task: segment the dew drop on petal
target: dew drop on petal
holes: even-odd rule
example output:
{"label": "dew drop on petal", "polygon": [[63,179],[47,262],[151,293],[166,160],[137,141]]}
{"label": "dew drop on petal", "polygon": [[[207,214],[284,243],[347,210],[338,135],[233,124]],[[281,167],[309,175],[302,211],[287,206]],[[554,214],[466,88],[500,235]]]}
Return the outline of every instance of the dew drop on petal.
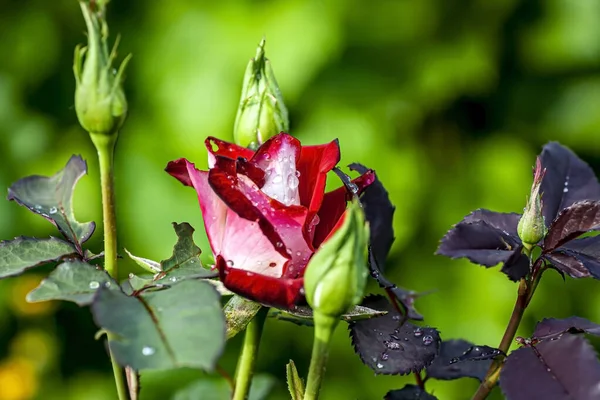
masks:
{"label": "dew drop on petal", "polygon": [[295,173],[296,177],[300,177],[301,175],[300,171],[298,170],[297,169]]}
{"label": "dew drop on petal", "polygon": [[290,174],[288,177],[288,181],[287,183],[289,188],[292,189],[296,189],[299,185],[299,181],[298,177],[294,174]]}
{"label": "dew drop on petal", "polygon": [[89,288],[93,290],[96,289],[98,289],[100,287],[100,283],[96,281],[91,281],[89,284]]}
{"label": "dew drop on petal", "polygon": [[283,180],[282,176],[278,174],[279,175],[277,175],[273,178],[272,182],[276,184],[281,183]]}
{"label": "dew drop on petal", "polygon": [[302,253],[299,251],[297,251],[296,254],[297,256],[301,256]]}
{"label": "dew drop on petal", "polygon": [[270,262],[272,263],[269,263],[269,267],[272,267],[273,268],[277,266],[278,265],[274,262]]}
{"label": "dew drop on petal", "polygon": [[232,260],[228,260],[227,259],[226,264],[228,267],[232,267],[234,266],[234,262]]}
{"label": "dew drop on petal", "polygon": [[144,346],[142,350],[142,354],[145,356],[150,356],[154,354],[155,354],[155,349],[152,347],[148,346]]}
{"label": "dew drop on petal", "polygon": [[283,243],[281,242],[277,242],[276,245],[277,248],[279,248],[283,247]]}

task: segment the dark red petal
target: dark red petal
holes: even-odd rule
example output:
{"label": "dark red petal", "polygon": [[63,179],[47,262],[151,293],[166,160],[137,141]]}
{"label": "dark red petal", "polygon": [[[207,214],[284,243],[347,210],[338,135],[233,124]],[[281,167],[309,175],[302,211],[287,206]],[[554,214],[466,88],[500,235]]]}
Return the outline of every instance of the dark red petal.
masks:
{"label": "dark red petal", "polygon": [[237,145],[229,142],[223,141],[214,137],[208,137],[205,141],[205,145],[209,153],[209,166],[212,167],[215,156],[220,156],[229,158],[234,160],[240,157],[247,159],[251,159],[254,154],[254,151]]}
{"label": "dark red petal", "polygon": [[254,164],[243,158],[238,158],[236,164],[237,168],[237,172],[246,176],[252,180],[259,188],[263,186],[265,182],[265,171],[261,169]]}
{"label": "dark red petal", "polygon": [[189,176],[188,169],[188,164],[190,164],[195,168],[193,163],[190,162],[184,158],[179,159],[174,161],[169,162],[164,170],[169,174],[177,179],[186,186],[193,186],[192,182]]}
{"label": "dark red petal", "polygon": [[220,276],[221,281],[226,288],[244,297],[262,304],[279,308],[291,309],[303,296],[301,293],[303,286],[303,278],[290,279],[288,278],[276,278],[233,268],[228,266],[223,257],[218,256],[216,261]]}
{"label": "dark red petal", "polygon": [[[325,194],[323,200],[321,207],[318,212],[318,223],[314,227],[313,247],[317,249],[331,233],[339,222],[346,209],[346,202],[351,199],[352,194],[344,186]],[[374,171],[371,170],[351,181],[357,186],[359,196],[375,179]]]}
{"label": "dark red petal", "polygon": [[260,146],[252,158],[252,162],[260,168],[266,171],[270,169],[270,165],[274,163],[282,162],[278,157],[282,151],[282,148],[288,147],[292,153],[288,155],[295,157],[296,164],[300,156],[301,146],[299,140],[288,134],[284,133],[281,133],[272,137]]}
{"label": "dark red petal", "polygon": [[[257,223],[260,230],[269,240],[281,255],[291,260],[283,271],[283,277],[294,278],[302,275],[307,263],[313,251],[303,234],[307,211],[303,206],[286,206],[263,193],[250,179],[242,175],[238,175],[232,179],[230,175],[218,169],[212,169],[209,174],[209,183],[213,189],[231,210],[242,218]],[[230,254],[222,254],[227,259],[231,258]]]}
{"label": "dark red petal", "polygon": [[301,151],[300,158],[297,164],[297,169],[300,173],[300,184],[299,188],[300,198],[300,204],[308,207],[310,211],[315,212],[321,207],[325,190],[326,178],[327,173],[336,166],[340,159],[340,151],[337,139],[327,144],[312,146],[302,146]]}

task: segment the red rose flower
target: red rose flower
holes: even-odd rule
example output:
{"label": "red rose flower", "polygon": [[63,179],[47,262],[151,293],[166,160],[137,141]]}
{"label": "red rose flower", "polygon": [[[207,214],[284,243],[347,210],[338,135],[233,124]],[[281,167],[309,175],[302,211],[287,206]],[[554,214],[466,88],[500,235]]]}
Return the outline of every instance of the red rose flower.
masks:
{"label": "red rose flower", "polygon": [[[221,280],[228,289],[247,298],[264,304],[281,308],[291,308],[302,299],[303,277],[307,263],[317,248],[341,225],[349,196],[345,186],[325,194],[326,175],[340,161],[340,152],[337,140],[325,145],[302,146],[298,140],[288,134],[282,133],[265,142],[256,152],[212,137],[205,140],[209,155],[209,171],[201,171],[185,158],[168,163],[166,171],[185,185],[193,187],[197,192],[205,226]],[[375,173],[369,171],[353,181],[360,191],[373,182]]]}

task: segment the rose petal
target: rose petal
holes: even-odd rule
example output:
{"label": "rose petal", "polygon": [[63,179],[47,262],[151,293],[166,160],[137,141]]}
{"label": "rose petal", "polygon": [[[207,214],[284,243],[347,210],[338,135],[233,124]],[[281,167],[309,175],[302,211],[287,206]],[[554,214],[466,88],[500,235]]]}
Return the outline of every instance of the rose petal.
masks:
{"label": "rose petal", "polygon": [[300,175],[300,184],[299,188],[300,200],[300,204],[308,207],[310,212],[316,212],[321,206],[325,190],[326,178],[327,173],[333,169],[340,160],[340,152],[338,140],[337,139],[327,144],[312,146],[302,146],[300,157],[297,164],[297,168]]}
{"label": "rose petal", "polygon": [[[282,277],[293,278],[303,275],[305,266],[313,251],[303,233],[303,228],[306,221],[307,211],[303,206],[291,206],[287,207],[278,201],[271,198],[260,190],[251,180],[244,176],[238,174],[232,181],[230,175],[218,169],[212,169],[209,173],[209,183],[213,189],[231,210],[243,218],[257,223],[263,233],[275,247],[278,252],[284,257],[291,259],[284,268]],[[231,255],[223,253],[223,256],[229,259]]]}
{"label": "rose petal", "polygon": [[227,207],[214,192],[208,183],[208,172],[196,169],[194,164],[185,159],[179,159],[168,164],[166,170],[171,175],[181,181],[184,185],[191,186],[196,190],[208,238],[212,249],[215,254],[220,254],[226,224],[227,214]]}
{"label": "rose petal", "polygon": [[223,141],[214,137],[208,137],[205,141],[205,145],[208,151],[208,163],[210,168],[213,167],[215,160],[215,156],[220,156],[229,158],[234,160],[240,158],[250,159],[255,153],[251,150],[229,142]]}
{"label": "rose petal", "polygon": [[265,172],[265,180],[261,190],[272,198],[278,200],[286,205],[300,205],[299,190],[299,180],[296,172],[296,165],[300,155],[300,143],[296,138],[284,133],[282,133],[267,140],[257,151],[251,161],[252,163]]}
{"label": "rose petal", "polygon": [[[198,171],[193,164],[183,158],[168,164],[167,171],[176,178],[194,188],[197,192],[205,227],[211,248],[215,255],[223,254],[236,268],[253,271],[275,277],[280,277],[288,258],[281,255],[274,247],[270,240],[262,233],[257,223],[240,217],[225,204],[212,189],[208,182],[208,171]],[[218,161],[223,168],[227,165],[227,159]]]}
{"label": "rose petal", "polygon": [[[335,232],[335,227],[340,224],[340,220],[346,209],[346,202],[351,199],[352,194],[347,191],[346,187],[343,186],[333,191],[329,192],[324,195],[322,205],[317,214],[319,223],[314,225],[314,236],[312,242],[315,249],[319,247],[332,232]],[[357,187],[359,196],[363,190],[375,180],[375,173],[370,169],[368,172],[352,180]]]}
{"label": "rose petal", "polygon": [[251,300],[273,307],[289,309],[302,299],[303,278],[290,279],[282,278],[275,278],[229,267],[224,259],[219,255],[216,261],[220,276],[221,281],[226,288]]}

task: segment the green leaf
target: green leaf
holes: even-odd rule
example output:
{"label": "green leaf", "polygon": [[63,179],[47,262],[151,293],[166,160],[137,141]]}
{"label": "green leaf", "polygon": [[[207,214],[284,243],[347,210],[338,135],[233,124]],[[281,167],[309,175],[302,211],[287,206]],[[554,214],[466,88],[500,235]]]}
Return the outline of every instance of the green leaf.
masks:
{"label": "green leaf", "polygon": [[224,312],[226,320],[227,332],[227,339],[230,339],[246,328],[248,324],[258,312],[262,306],[258,303],[246,299],[235,294],[226,304],[224,308]]}
{"label": "green leaf", "polygon": [[[269,315],[271,317],[286,321],[292,322],[304,326],[313,326],[313,312],[311,308],[306,306],[298,306],[292,310],[287,310],[271,309]],[[373,309],[359,305],[354,307],[350,310],[340,316],[340,319],[347,322],[357,321],[371,318],[385,315],[388,312]]]}
{"label": "green leaf", "polygon": [[0,242],[0,278],[17,275],[23,272],[27,269],[53,261],[57,261],[64,257],[77,254],[76,250],[71,244],[56,238],[40,239],[24,237],[20,237],[10,241],[4,241]]}
{"label": "green leaf", "polygon": [[156,273],[161,272],[162,269],[160,263],[152,260],[136,256],[131,253],[126,249],[124,249],[127,255],[138,265],[145,270],[151,273]]}
{"label": "green leaf", "polygon": [[118,284],[113,280],[109,276],[105,271],[94,266],[78,260],[61,263],[47,278],[41,282],[39,286],[29,293],[26,298],[28,302],[38,302],[52,300],[64,300],[74,302],[81,306],[90,304],[99,288],[102,287],[114,289],[118,289]]}
{"label": "green leaf", "polygon": [[289,392],[292,400],[302,400],[305,392],[304,383],[300,377],[297,370],[294,362],[291,360],[286,366],[286,378]]}
{"label": "green leaf", "polygon": [[[227,381],[223,378],[209,379],[204,378],[193,382],[177,392],[171,400],[195,400],[199,399],[206,400],[218,400],[231,399],[232,395],[232,391]],[[248,400],[266,400],[275,383],[275,379],[268,375],[261,374],[255,376],[252,381],[248,397]]]}
{"label": "green leaf", "polygon": [[101,288],[91,306],[95,321],[102,328],[114,334],[116,339],[110,341],[109,345],[114,356],[121,365],[130,366],[136,370],[157,369],[169,369],[181,367],[199,368],[212,371],[225,345],[225,323],[219,295],[211,285],[200,280],[186,280],[164,290],[147,291],[136,297],[128,296],[124,292]]}
{"label": "green leaf", "polygon": [[56,226],[66,239],[73,243],[82,255],[81,244],[89,239],[95,229],[95,222],[80,223],[76,221],[72,208],[72,197],[75,185],[80,178],[87,173],[86,162],[79,156],[72,156],[65,168],[51,177],[35,175],[23,178],[14,183],[8,190],[8,200],[12,200],[47,219]]}

